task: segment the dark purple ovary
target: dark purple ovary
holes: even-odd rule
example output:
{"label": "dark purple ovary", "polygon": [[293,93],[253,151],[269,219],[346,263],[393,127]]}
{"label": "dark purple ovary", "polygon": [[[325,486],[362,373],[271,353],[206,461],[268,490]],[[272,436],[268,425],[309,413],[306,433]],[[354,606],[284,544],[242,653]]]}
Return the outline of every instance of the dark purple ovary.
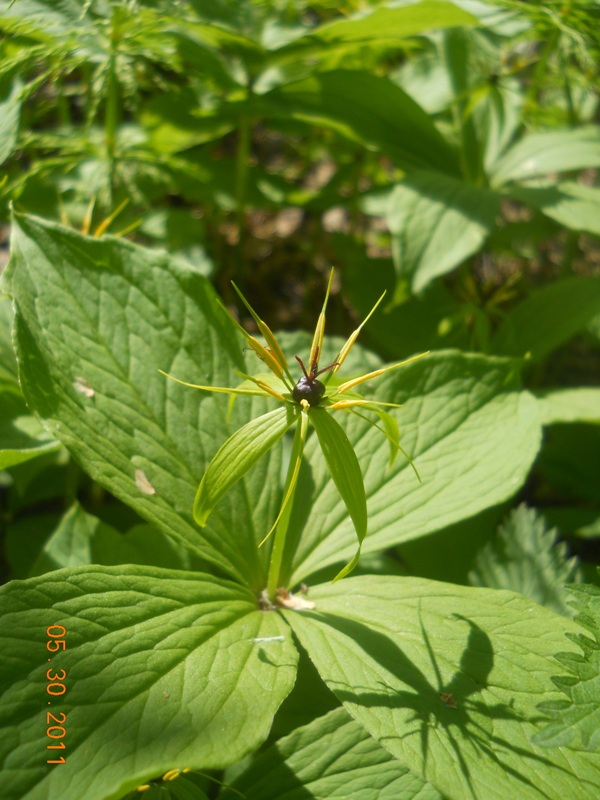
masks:
{"label": "dark purple ovary", "polygon": [[316,379],[311,379],[303,376],[297,383],[292,392],[293,399],[299,404],[302,400],[306,400],[310,406],[317,406],[321,401],[325,393],[325,387],[323,383]]}

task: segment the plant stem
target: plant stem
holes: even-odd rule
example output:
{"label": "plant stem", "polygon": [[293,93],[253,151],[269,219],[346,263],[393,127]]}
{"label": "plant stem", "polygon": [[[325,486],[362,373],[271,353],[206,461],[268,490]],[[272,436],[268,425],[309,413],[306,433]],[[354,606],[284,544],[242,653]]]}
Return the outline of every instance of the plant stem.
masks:
{"label": "plant stem", "polygon": [[113,15],[110,33],[110,49],[108,61],[108,70],[106,94],[105,119],[105,144],[108,163],[108,173],[109,177],[108,186],[108,209],[112,207],[112,201],[114,178],[114,167],[116,140],[118,123],[118,90],[116,57],[119,35],[117,27],[116,14],[113,10]]}
{"label": "plant stem", "polygon": [[274,602],[279,585],[282,562],[291,513],[294,501],[295,485],[297,481],[299,464],[302,457],[308,426],[308,420],[303,413],[302,417],[297,426],[288,467],[283,495],[284,499],[291,492],[289,499],[283,510],[275,531],[269,567],[267,590],[269,599]]}

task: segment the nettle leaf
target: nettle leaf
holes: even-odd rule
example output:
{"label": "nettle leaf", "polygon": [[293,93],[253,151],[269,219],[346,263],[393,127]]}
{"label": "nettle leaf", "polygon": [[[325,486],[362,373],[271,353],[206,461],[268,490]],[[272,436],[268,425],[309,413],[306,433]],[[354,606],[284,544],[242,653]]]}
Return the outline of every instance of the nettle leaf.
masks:
{"label": "nettle leaf", "polygon": [[540,360],[584,328],[596,315],[600,306],[600,277],[590,276],[583,276],[561,280],[535,290],[505,316],[492,342],[493,351],[504,354],[522,356],[528,353],[533,360]]}
{"label": "nettle leaf", "polygon": [[427,172],[413,172],[393,189],[388,201],[386,219],[392,235],[394,260],[399,278],[409,278],[415,293],[423,290],[434,278],[447,273],[480,249],[495,225],[500,205],[500,195],[485,188],[473,186],[439,173]]}
{"label": "nettle leaf", "polygon": [[561,652],[555,657],[569,674],[553,678],[556,685],[569,700],[545,701],[537,706],[540,711],[552,718],[552,722],[534,736],[535,743],[547,747],[563,746],[577,750],[598,751],[600,747],[600,587],[592,585],[570,586],[569,589],[576,601],[572,604],[576,612],[576,621],[585,629],[585,634],[568,634],[569,639],[579,647],[581,652]]}
{"label": "nettle leaf", "polygon": [[548,131],[530,134],[524,137],[505,153],[492,170],[492,180],[495,185],[500,185],[517,180],[526,180],[538,176],[542,177],[555,172],[564,172],[600,166],[600,126],[591,125],[560,131]]}
{"label": "nettle leaf", "polygon": [[220,796],[222,800],[234,800],[242,796],[248,800],[304,800],[308,798],[329,798],[336,797],[353,800],[441,800],[441,795],[401,764],[342,709],[338,708],[291,733],[256,758],[248,769]]}
{"label": "nettle leaf", "polygon": [[[381,550],[437,531],[511,497],[523,483],[540,446],[541,432],[536,399],[519,388],[518,364],[511,360],[447,351],[432,354],[377,379],[376,399],[405,404],[402,408],[389,411],[399,423],[401,445],[414,461],[422,480],[420,484],[407,461],[400,455],[390,469],[385,438],[367,422],[353,415],[337,415],[356,453],[364,477],[370,528],[363,544],[363,553]],[[286,554],[288,586],[305,579],[313,572],[348,560],[354,554],[355,530],[313,438],[309,438],[305,451],[305,469],[301,470],[297,492],[303,492],[307,500],[292,510],[290,537],[293,543]]]}
{"label": "nettle leaf", "polygon": [[575,558],[567,559],[566,544],[557,542],[558,532],[555,528],[548,529],[543,518],[536,510],[521,505],[512,511],[504,523],[499,527],[497,536],[481,549],[469,574],[470,585],[516,591],[560,614],[571,616],[567,601],[568,589],[565,584],[573,583],[577,576],[577,562]]}
{"label": "nettle leaf", "polygon": [[521,800],[584,800],[600,792],[600,754],[544,749],[530,745],[530,739],[539,727],[538,701],[556,694],[551,679],[557,668],[552,654],[565,645],[565,634],[578,634],[579,626],[513,593],[470,588],[419,579],[369,576],[351,577],[339,584],[310,588],[315,611],[283,613],[321,675],[352,717],[390,752],[450,800],[504,800],[515,797]]}
{"label": "nettle leaf", "polygon": [[[89,799],[116,798],[172,768],[220,769],[254,751],[267,737],[275,712],[294,684],[297,654],[287,626],[278,614],[266,614],[258,609],[255,596],[246,588],[207,575],[134,566],[87,567],[56,571],[40,578],[12,582],[0,589],[2,614],[0,624],[3,657],[0,672],[2,724],[5,734],[0,745],[4,795],[9,800],[73,797]],[[46,711],[65,721],[65,751],[47,750]],[[48,650],[45,643],[63,632],[58,627],[46,632],[52,626],[64,626],[66,649]],[[56,683],[49,693],[48,668],[67,689],[62,695]],[[58,753],[66,757],[65,765],[46,765]]]}
{"label": "nettle leaf", "polygon": [[221,502],[202,531],[191,517],[194,497],[204,470],[223,442],[248,419],[269,409],[263,398],[238,398],[228,419],[228,398],[194,390],[167,380],[158,370],[198,383],[225,386],[239,382],[233,368],[244,368],[243,346],[205,278],[174,263],[163,253],[147,250],[115,238],[89,239],[64,227],[19,215],[14,224],[13,253],[7,276],[16,307],[15,336],[22,388],[29,406],[91,476],[156,527],[224,571],[259,591],[265,586],[267,554],[257,548],[275,514],[280,493],[280,448],[274,448]]}

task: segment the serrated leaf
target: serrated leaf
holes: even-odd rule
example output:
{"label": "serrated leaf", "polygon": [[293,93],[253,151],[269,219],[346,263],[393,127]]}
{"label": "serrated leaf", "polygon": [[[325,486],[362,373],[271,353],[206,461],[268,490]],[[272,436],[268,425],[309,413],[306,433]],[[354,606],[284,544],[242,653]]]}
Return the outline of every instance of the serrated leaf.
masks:
{"label": "serrated leaf", "polygon": [[419,579],[369,576],[350,578],[339,584],[311,587],[311,599],[317,604],[314,611],[283,613],[320,674],[350,714],[390,752],[450,800],[504,800],[515,797],[521,800],[586,800],[600,792],[600,754],[544,750],[529,743],[539,724],[538,700],[557,696],[550,677],[557,671],[551,654],[565,642],[565,634],[577,634],[579,626],[513,593],[470,588]]}
{"label": "serrated leaf", "polygon": [[537,707],[553,720],[533,738],[535,743],[548,747],[562,746],[598,752],[600,748],[600,587],[592,585],[581,585],[568,587],[575,600],[573,607],[576,613],[575,620],[586,630],[586,634],[569,635],[570,639],[579,646],[582,653],[561,653],[556,656],[562,667],[568,669],[568,676],[555,677],[556,686],[569,700],[542,703]]}
{"label": "serrated leaf", "polygon": [[528,353],[533,360],[541,360],[585,327],[596,315],[600,306],[600,277],[584,276],[560,280],[535,290],[524,300],[507,313],[493,338],[492,345],[494,352],[508,355],[523,356]]}
{"label": "serrated leaf", "polygon": [[[116,798],[175,767],[222,768],[256,749],[268,734],[276,710],[293,686],[297,654],[287,627],[278,615],[259,611],[255,595],[238,585],[203,574],[130,566],[112,567],[87,567],[56,571],[40,578],[8,584],[0,589],[2,614],[0,625],[3,656],[0,671],[2,728],[5,732],[0,745],[4,797],[11,800],[69,797],[90,800]],[[47,749],[45,711],[66,714],[65,765],[46,765]],[[47,627],[63,625],[66,650],[47,651]],[[64,677],[65,694],[46,693],[46,669]],[[254,638],[276,638],[262,644]]]}
{"label": "serrated leaf", "polygon": [[229,386],[239,382],[234,369],[243,369],[242,344],[205,278],[172,262],[166,255],[111,238],[88,238],[61,226],[20,215],[13,226],[13,249],[6,282],[16,301],[15,336],[22,388],[29,406],[94,479],[134,509],[151,524],[221,569],[260,590],[266,583],[266,556],[257,546],[265,531],[260,517],[274,518],[280,495],[280,451],[276,447],[225,497],[202,532],[192,518],[192,507],[198,483],[215,452],[238,426],[269,408],[263,398],[238,398],[229,420],[227,399],[176,385],[158,373],[159,368],[191,382]]}
{"label": "serrated leaf", "polygon": [[200,526],[204,526],[214,507],[220,500],[254,465],[257,461],[271,449],[294,423],[297,417],[292,406],[286,405],[252,420],[237,431],[223,444],[211,461],[199,485],[194,504],[194,517]]}
{"label": "serrated leaf", "polygon": [[310,412],[310,419],[316,431],[328,469],[352,520],[359,543],[358,549],[350,562],[336,575],[336,580],[340,579],[351,572],[359,561],[362,543],[367,533],[368,518],[365,493],[361,468],[353,448],[344,431],[328,412],[323,409],[313,408]]}
{"label": "serrated leaf", "polygon": [[[541,432],[536,399],[519,387],[518,365],[510,360],[443,350],[381,377],[364,396],[403,404],[402,408],[388,412],[398,421],[403,447],[415,463],[421,477],[420,485],[408,462],[401,455],[390,470],[384,436],[355,415],[336,416],[355,451],[363,474],[369,517],[369,533],[363,543],[363,552],[374,552],[433,533],[511,497],[524,482],[540,446]],[[304,492],[308,501],[292,510],[291,528],[294,541],[301,536],[294,553],[289,553],[286,568],[289,586],[330,565],[340,564],[354,555],[354,528],[318,451],[318,444],[309,438],[305,451],[306,469],[300,473],[298,492]]]}
{"label": "serrated leaf", "polygon": [[259,756],[222,796],[222,800],[234,800],[241,793],[246,800],[303,800],[307,798],[341,798],[348,800],[441,800],[441,794],[412,773],[384,749],[342,709],[338,708],[283,738]]}
{"label": "serrated leaf", "polygon": [[469,583],[474,586],[511,590],[518,592],[560,614],[571,616],[567,601],[568,590],[565,585],[575,582],[577,574],[577,559],[566,557],[566,544],[557,542],[558,530],[547,527],[543,518],[537,511],[522,504],[512,512],[498,530],[497,536],[479,551],[469,575]]}

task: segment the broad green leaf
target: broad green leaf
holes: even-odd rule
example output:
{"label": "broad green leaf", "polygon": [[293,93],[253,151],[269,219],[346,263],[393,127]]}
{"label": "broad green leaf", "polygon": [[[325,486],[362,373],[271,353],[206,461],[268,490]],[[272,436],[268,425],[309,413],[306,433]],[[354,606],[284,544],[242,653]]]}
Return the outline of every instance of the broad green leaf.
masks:
{"label": "broad green leaf", "polygon": [[0,392],[0,469],[4,469],[42,455],[57,451],[60,447],[60,443],[30,413],[22,398],[16,391],[10,387]]}
{"label": "broad green leaf", "polygon": [[200,526],[204,526],[214,507],[231,488],[239,480],[253,467],[255,463],[273,447],[297,419],[294,408],[287,404],[252,420],[237,431],[222,445],[210,463],[200,483],[194,503],[194,517]]}
{"label": "broad green leaf", "polygon": [[0,165],[12,154],[16,144],[19,126],[20,110],[21,106],[20,95],[22,87],[20,81],[15,80],[9,90],[1,92],[0,103]]}
{"label": "broad green leaf", "polygon": [[343,136],[372,150],[388,155],[401,167],[435,169],[452,174],[458,174],[458,155],[437,130],[429,116],[400,88],[387,79],[358,70],[334,70],[329,72],[314,74],[309,78],[277,88],[259,98],[256,102],[264,104],[264,114],[276,117],[290,117],[334,129]]}
{"label": "broad green leaf", "polygon": [[537,393],[542,423],[548,425],[559,423],[580,422],[600,422],[600,388],[581,388],[544,390]]}
{"label": "broad green leaf", "polygon": [[[1,589],[1,644],[2,726],[5,734],[0,745],[4,797],[11,800],[69,797],[87,800],[118,798],[139,785],[174,768],[208,769],[225,767],[255,750],[268,735],[274,714],[294,683],[297,654],[288,628],[278,615],[259,611],[255,595],[241,586],[203,574],[132,566],[89,567],[60,570],[38,578],[8,584]],[[47,765],[45,760],[60,751],[47,750],[46,710],[64,720],[66,765]],[[46,650],[48,626],[63,625],[66,649]],[[61,676],[49,692],[48,669]],[[62,630],[53,628],[55,642]],[[61,695],[61,680],[67,691]]]}
{"label": "broad green leaf", "polygon": [[514,593],[464,587],[413,578],[352,577],[339,584],[310,588],[315,611],[283,613],[321,675],[349,713],[391,753],[450,800],[504,800],[517,797],[521,800],[586,800],[600,793],[600,753],[580,754],[557,748],[550,751],[533,746],[529,741],[541,723],[537,703],[557,697],[552,681],[557,667],[552,655],[559,649],[577,650],[566,637],[582,630],[577,625]]}
{"label": "broad green leaf", "polygon": [[534,360],[543,359],[559,346],[584,329],[587,324],[598,312],[600,305],[600,277],[586,276],[566,279],[552,283],[535,290],[506,315],[497,331],[491,346],[495,352],[508,355],[523,356],[527,354]]}
{"label": "broad green leaf", "polygon": [[469,574],[470,585],[500,589],[505,589],[518,592],[560,614],[572,616],[567,604],[567,584],[572,583],[577,579],[577,559],[567,559],[566,543],[557,541],[558,530],[547,527],[543,518],[537,511],[522,504],[513,510],[498,530],[496,537],[481,549]]}
{"label": "broad green leaf", "polygon": [[358,550],[347,566],[336,576],[336,580],[342,578],[354,569],[360,556],[362,543],[367,533],[368,519],[365,492],[360,464],[343,428],[334,420],[332,415],[323,409],[313,408],[310,412],[310,419],[316,431],[320,446],[329,471],[352,520],[359,543]]}
{"label": "broad green leaf", "polygon": [[521,186],[516,185],[510,188],[510,195],[518,200],[539,210],[547,216],[568,228],[577,231],[584,231],[600,236],[600,188],[571,182],[563,182],[555,183],[545,182],[540,184]]}
{"label": "broad green leaf", "polygon": [[410,175],[395,187],[389,199],[386,217],[392,235],[394,259],[398,278],[411,280],[413,291],[420,292],[436,277],[447,273],[480,249],[494,226],[499,210],[500,196],[486,189],[473,186],[439,173],[427,172],[417,172]]}
{"label": "broad green leaf", "polygon": [[363,13],[348,19],[337,19],[311,30],[303,37],[276,51],[270,60],[277,63],[284,59],[296,59],[308,56],[313,58],[329,54],[337,49],[351,50],[364,47],[373,48],[384,46],[397,48],[399,39],[446,27],[477,24],[477,18],[449,2],[438,0],[425,0],[399,8],[379,8],[368,14]]}
{"label": "broad green leaf", "polygon": [[534,739],[535,743],[548,747],[563,746],[580,750],[599,751],[600,741],[600,589],[592,584],[568,587],[575,599],[573,607],[577,613],[575,619],[585,629],[585,633],[568,637],[576,643],[583,653],[561,652],[555,656],[560,664],[569,674],[554,678],[555,685],[569,698],[556,701],[546,701],[538,705],[538,709],[552,718],[551,723],[537,733]]}
{"label": "broad green leaf", "polygon": [[[353,415],[338,416],[357,455],[364,478],[370,531],[363,544],[363,552],[372,552],[425,536],[476,514],[513,496],[526,478],[540,445],[541,430],[536,399],[519,387],[518,364],[511,360],[442,350],[377,379],[365,397],[404,404],[402,408],[389,411],[399,424],[402,446],[413,459],[421,477],[421,485],[401,454],[390,469],[384,435]],[[313,440],[309,439],[305,450],[306,468],[301,471],[297,493],[304,492],[308,500],[293,510],[291,524],[297,544],[287,563],[289,586],[330,565],[339,564],[353,555],[354,528]]]}
{"label": "broad green leaf", "polygon": [[425,784],[385,750],[358,724],[343,709],[338,708],[293,732],[259,755],[248,769],[222,794],[222,800],[234,800],[242,795],[247,800],[304,800],[308,798],[340,798],[350,800],[441,800],[441,795],[432,787]]}
{"label": "broad green leaf", "polygon": [[276,447],[221,503],[202,532],[193,521],[192,508],[198,484],[212,457],[236,428],[269,408],[262,398],[238,398],[229,421],[227,398],[182,387],[158,374],[159,368],[189,382],[227,386],[240,382],[232,368],[244,369],[241,343],[205,278],[172,262],[164,253],[146,250],[119,239],[90,239],[57,225],[20,215],[15,221],[12,259],[6,275],[16,306],[16,343],[23,391],[30,408],[42,419],[44,426],[69,448],[86,472],[152,524],[221,569],[260,590],[266,582],[265,556],[257,546],[264,533],[261,514],[273,518],[280,498],[280,450]]}
{"label": "broad green leaf", "polygon": [[538,176],[542,177],[555,172],[564,172],[600,166],[600,126],[591,126],[562,130],[528,134],[507,151],[492,169],[492,179],[494,184],[498,186],[514,181],[525,180]]}

